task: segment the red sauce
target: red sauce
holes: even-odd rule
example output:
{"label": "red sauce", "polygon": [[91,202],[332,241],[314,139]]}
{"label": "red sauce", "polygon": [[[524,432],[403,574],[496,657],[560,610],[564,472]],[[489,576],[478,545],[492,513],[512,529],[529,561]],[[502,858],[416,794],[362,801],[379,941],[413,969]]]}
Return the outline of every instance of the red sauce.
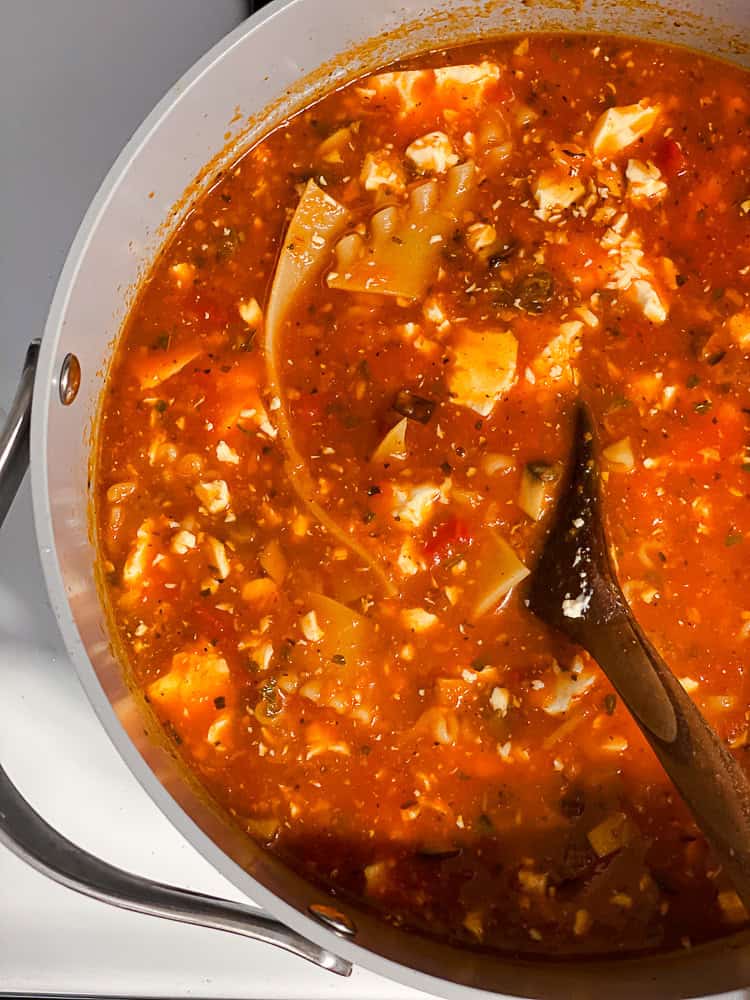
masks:
{"label": "red sauce", "polygon": [[[692,53],[620,38],[548,35],[502,39],[415,60],[400,77],[373,76],[332,94],[273,132],[224,173],[191,212],[156,263],[123,331],[104,395],[96,487],[99,540],[113,617],[133,677],[189,767],[235,822],[310,879],[439,938],[538,955],[628,953],[688,945],[736,930],[747,915],[629,715],[591,659],[531,616],[524,604],[524,577],[543,544],[571,441],[571,415],[579,396],[592,406],[603,450],[605,505],[621,583],[640,622],[705,715],[741,760],[748,747],[750,387],[750,89],[746,72]],[[283,269],[305,280],[283,289]]]}

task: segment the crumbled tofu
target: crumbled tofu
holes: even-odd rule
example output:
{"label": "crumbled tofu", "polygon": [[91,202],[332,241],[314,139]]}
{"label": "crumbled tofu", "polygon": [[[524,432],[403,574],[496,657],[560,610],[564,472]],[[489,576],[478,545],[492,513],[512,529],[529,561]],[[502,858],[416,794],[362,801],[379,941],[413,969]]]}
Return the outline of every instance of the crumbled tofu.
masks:
{"label": "crumbled tofu", "polygon": [[510,703],[510,692],[505,688],[497,686],[493,688],[490,698],[490,704],[494,711],[504,717],[507,714]]}
{"label": "crumbled tofu", "polygon": [[637,104],[611,108],[602,114],[595,124],[591,138],[591,149],[596,156],[608,157],[617,154],[648,133],[655,123],[660,113],[660,107],[656,105],[652,106],[643,101]]}
{"label": "crumbled tofu", "polygon": [[566,597],[562,602],[562,610],[565,617],[571,619],[581,619],[588,609],[593,594],[589,591],[579,593],[576,597]]}
{"label": "crumbled tofu", "polygon": [[224,480],[215,480],[206,482],[199,483],[194,487],[194,492],[198,499],[209,514],[215,514],[223,512],[229,507],[230,497],[229,490],[227,484]]}
{"label": "crumbled tofu", "polygon": [[655,288],[647,280],[637,279],[632,285],[630,296],[650,322],[661,324],[666,320],[668,313],[665,305]]}
{"label": "crumbled tofu", "polygon": [[628,182],[627,195],[631,199],[648,203],[654,203],[663,197],[667,191],[667,185],[661,178],[661,172],[652,161],[645,162],[635,159],[629,159],[626,168],[626,177]]}
{"label": "crumbled tofu", "polygon": [[246,301],[242,299],[238,304],[238,311],[241,318],[248,327],[255,330],[262,324],[263,317],[262,311],[256,298],[252,298]]}
{"label": "crumbled tofu", "polygon": [[171,552],[177,555],[184,555],[190,550],[195,549],[197,542],[195,534],[189,530],[183,529],[173,535],[170,545]]}
{"label": "crumbled tofu", "polygon": [[218,750],[226,752],[227,744],[229,733],[231,729],[231,715],[228,713],[222,713],[211,725],[208,730],[206,737],[207,742]]}
{"label": "crumbled tofu", "polygon": [[301,618],[300,625],[303,635],[311,642],[318,642],[323,638],[324,633],[318,622],[315,611],[311,610]]}
{"label": "crumbled tofu", "polygon": [[[623,237],[613,225],[609,231],[610,254],[614,256],[616,264],[613,276],[606,286],[626,292],[628,296],[642,311],[648,320],[656,324],[664,322],[668,314],[668,306],[655,287],[655,277],[652,270],[645,262],[641,236],[635,229]],[[602,240],[603,247],[606,240]]]}
{"label": "crumbled tofu", "polygon": [[239,463],[239,455],[224,441],[222,440],[218,442],[216,449],[216,456],[219,461],[235,465]]}
{"label": "crumbled tofu", "polygon": [[123,580],[126,585],[131,586],[140,580],[144,573],[149,562],[157,553],[158,537],[155,533],[156,523],[150,518],[143,521],[137,531],[135,542],[129,553],[123,568]]}
{"label": "crumbled tofu", "polygon": [[544,221],[548,221],[552,218],[571,206],[587,192],[581,178],[568,176],[556,171],[549,171],[539,175],[532,184],[532,192],[538,207],[534,213],[536,217]]}
{"label": "crumbled tofu", "polygon": [[226,552],[226,547],[221,541],[212,536],[208,536],[205,542],[205,550],[207,559],[214,578],[222,581],[228,577],[230,572],[230,567]]}
{"label": "crumbled tofu", "polygon": [[582,333],[585,325],[580,320],[571,320],[560,325],[559,332],[546,346],[543,350],[534,360],[531,367],[535,375],[540,378],[548,378],[554,381],[565,380],[574,384],[578,382],[578,375],[573,362],[582,350]]}
{"label": "crumbled tofu", "polygon": [[727,326],[729,332],[733,339],[740,347],[743,351],[750,352],[750,310],[746,310],[735,314],[728,319]]}
{"label": "crumbled tofu", "polygon": [[564,671],[555,663],[553,667],[553,680],[550,686],[550,693],[542,707],[545,712],[550,715],[562,715],[568,712],[575,701],[595,684],[596,676],[592,673],[584,673],[582,661],[576,657],[569,671]]}
{"label": "crumbled tofu", "polygon": [[495,243],[497,237],[497,233],[494,226],[486,223],[478,222],[469,226],[466,233],[466,243],[470,250],[475,254],[479,254],[483,250]]}
{"label": "crumbled tofu", "polygon": [[518,343],[515,336],[509,331],[487,330],[478,331],[464,328],[456,337],[453,349],[454,360],[447,378],[448,389],[455,404],[465,406],[484,416],[491,415],[495,405],[515,384]]}
{"label": "crumbled tofu", "polygon": [[438,623],[438,617],[422,608],[411,608],[401,610],[401,619],[403,624],[412,631],[419,633],[424,632],[431,628]]}
{"label": "crumbled tofu", "polygon": [[359,90],[359,95],[366,100],[373,97],[389,97],[395,99],[402,115],[411,114],[424,106],[424,95],[432,91],[442,104],[459,104],[463,107],[476,108],[483,102],[487,88],[500,78],[500,68],[497,64],[485,61],[478,64],[469,64],[422,70],[395,71],[377,74],[365,80]]}
{"label": "crumbled tofu", "polygon": [[397,559],[397,565],[399,570],[403,576],[411,576],[415,575],[426,568],[426,563],[424,559],[416,549],[414,542],[412,538],[407,538],[402,544]]}
{"label": "crumbled tofu", "polygon": [[449,168],[458,163],[459,159],[448,136],[444,132],[434,131],[415,140],[407,147],[405,155],[412,163],[420,173],[443,173]]}
{"label": "crumbled tofu", "polygon": [[444,488],[431,484],[425,484],[417,486],[393,486],[394,502],[391,515],[407,529],[411,527],[419,528],[430,518],[434,505],[442,499]]}
{"label": "crumbled tofu", "polygon": [[496,64],[488,61],[484,61],[478,64],[464,64],[438,68],[433,71],[438,90],[454,87],[462,88],[462,96],[473,97],[480,101],[487,86],[497,81],[500,75],[500,67]]}
{"label": "crumbled tofu", "polygon": [[178,700],[184,705],[185,711],[189,712],[191,706],[198,705],[204,699],[211,699],[226,694],[230,671],[226,660],[220,655],[211,651],[177,653],[173,656],[170,672],[148,685],[148,697],[153,701],[165,701]]}
{"label": "crumbled tofu", "polygon": [[423,315],[426,320],[436,326],[439,332],[444,333],[450,328],[450,320],[445,310],[443,300],[438,296],[430,296],[425,301],[423,307]]}
{"label": "crumbled tofu", "polygon": [[402,193],[406,186],[404,172],[400,162],[392,151],[386,149],[366,154],[360,176],[361,183],[367,191],[375,191],[384,188],[394,193]]}

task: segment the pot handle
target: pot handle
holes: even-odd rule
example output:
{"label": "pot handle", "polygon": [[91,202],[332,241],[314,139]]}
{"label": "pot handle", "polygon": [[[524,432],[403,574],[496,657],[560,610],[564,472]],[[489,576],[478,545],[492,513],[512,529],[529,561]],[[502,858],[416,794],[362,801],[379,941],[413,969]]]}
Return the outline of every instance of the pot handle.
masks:
{"label": "pot handle", "polygon": [[40,346],[40,340],[33,340],[28,349],[18,388],[5,424],[0,430],[0,528],[3,523],[29,464],[29,435],[33,384]]}
{"label": "pot handle", "polygon": [[[55,830],[26,801],[0,765],[0,843],[36,870],[57,882],[85,895],[131,911],[233,933],[282,948],[326,970],[345,976],[351,973],[351,964],[311,942],[261,911],[240,904],[175,887],[134,875],[101,860],[73,843]],[[29,463],[29,435],[33,382],[39,351],[39,340],[29,346],[19,386],[4,427],[0,431],[0,523],[1,527]]]}

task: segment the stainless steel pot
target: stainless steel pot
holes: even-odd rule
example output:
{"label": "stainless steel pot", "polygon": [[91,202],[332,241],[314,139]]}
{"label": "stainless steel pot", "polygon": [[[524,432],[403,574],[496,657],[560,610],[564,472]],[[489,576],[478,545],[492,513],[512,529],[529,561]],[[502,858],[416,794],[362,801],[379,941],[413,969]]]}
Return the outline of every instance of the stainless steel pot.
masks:
{"label": "stainless steel pot", "polygon": [[108,734],[139,781],[180,832],[231,882],[266,909],[266,913],[140,879],[101,862],[56,834],[28,805],[0,768],[0,840],[36,867],[70,887],[124,907],[239,933],[273,943],[345,976],[352,962],[408,985],[449,998],[478,998],[481,991],[541,998],[673,998],[705,995],[750,984],[750,933],[676,955],[580,963],[522,962],[475,950],[450,948],[385,924],[371,914],[326,896],[222,823],[191,786],[168,753],[144,734],[143,722],[112,653],[97,589],[89,524],[88,479],[93,422],[114,342],[140,277],[191,201],[205,189],[215,171],[287,114],[333,86],[402,54],[506,32],[551,29],[617,31],[688,45],[750,65],[750,5],[747,0],[674,0],[668,6],[632,0],[487,0],[463,6],[451,0],[277,0],[218,44],[169,92],[136,133],[111,170],[86,215],[63,268],[41,345],[31,346],[17,398],[0,442],[0,524],[26,467],[31,439],[33,500],[38,542],[51,602],[81,682]]}

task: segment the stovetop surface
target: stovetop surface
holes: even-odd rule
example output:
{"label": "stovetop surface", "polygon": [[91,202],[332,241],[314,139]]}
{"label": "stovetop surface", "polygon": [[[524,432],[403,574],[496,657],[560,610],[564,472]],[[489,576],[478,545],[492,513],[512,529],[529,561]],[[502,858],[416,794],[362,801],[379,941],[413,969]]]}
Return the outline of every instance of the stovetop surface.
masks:
{"label": "stovetop surface", "polygon": [[[176,78],[247,14],[248,3],[237,0],[129,0],[125,4],[110,0],[8,0],[2,6],[3,27],[0,36],[0,126],[3,135],[0,176],[0,417],[9,404],[28,340],[40,335],[58,274],[78,224],[101,179],[134,129]],[[0,760],[32,804],[65,835],[112,863],[153,878],[247,902],[192,849],[162,816],[125,767],[95,718],[74,676],[47,600],[34,538],[29,486],[26,481],[0,535]],[[45,879],[0,847],[0,995],[34,995],[160,997],[415,1000],[424,996],[358,969],[346,981],[272,948],[232,936],[124,912],[80,896]]]}

